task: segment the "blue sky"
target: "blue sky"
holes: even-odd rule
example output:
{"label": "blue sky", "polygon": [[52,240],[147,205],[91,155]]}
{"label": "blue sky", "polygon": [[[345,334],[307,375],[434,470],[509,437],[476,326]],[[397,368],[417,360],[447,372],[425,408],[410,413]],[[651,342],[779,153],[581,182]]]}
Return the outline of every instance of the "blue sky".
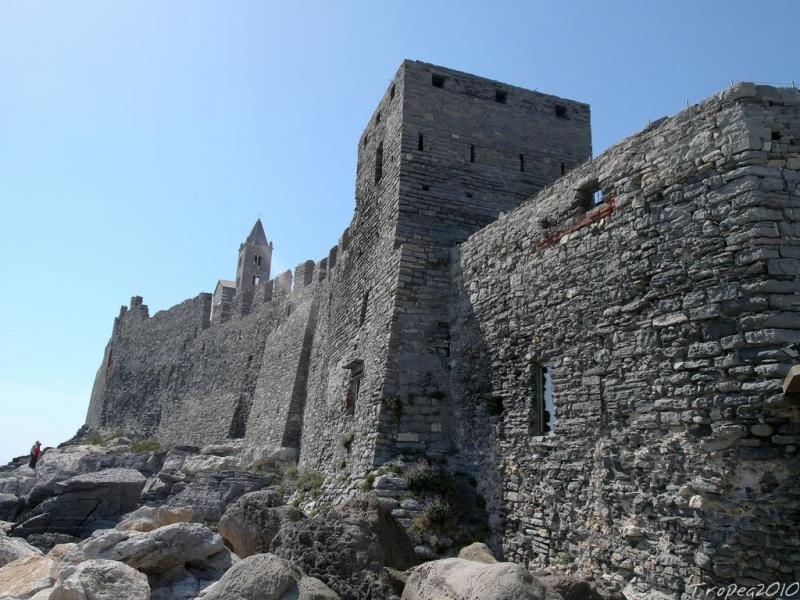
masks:
{"label": "blue sky", "polygon": [[554,2],[386,1],[343,2],[151,1],[5,1],[0,4],[0,321],[0,463],[27,450],[36,437],[51,446],[71,436],[84,419],[92,383],[119,306],[142,294],[152,313],[214,287],[217,278],[234,276],[237,247],[259,214],[275,247],[273,272],[325,256],[352,215],[356,148],[361,130],[403,58],[419,59],[592,104],[594,151],[599,152],[663,115],[671,114],[725,87],[732,79],[784,84],[800,80],[798,71],[800,3],[793,1]]}

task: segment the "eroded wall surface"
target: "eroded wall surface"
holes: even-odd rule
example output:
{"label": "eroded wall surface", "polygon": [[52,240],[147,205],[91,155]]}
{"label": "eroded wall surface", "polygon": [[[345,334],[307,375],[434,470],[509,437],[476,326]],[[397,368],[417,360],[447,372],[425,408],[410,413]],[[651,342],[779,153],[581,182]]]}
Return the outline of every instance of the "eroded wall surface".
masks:
{"label": "eroded wall surface", "polygon": [[[651,127],[573,171],[520,208],[477,233],[460,246],[451,300],[452,394],[457,399],[455,435],[464,469],[477,468],[506,558],[533,566],[576,562],[582,568],[648,592],[691,593],[691,584],[796,581],[800,573],[797,527],[800,504],[798,399],[782,394],[782,380],[793,361],[782,349],[800,338],[800,120],[798,91],[741,85]],[[542,436],[534,372],[541,364],[552,373],[556,423],[552,434]],[[593,208],[586,201],[596,186],[602,188],[605,202]]]}

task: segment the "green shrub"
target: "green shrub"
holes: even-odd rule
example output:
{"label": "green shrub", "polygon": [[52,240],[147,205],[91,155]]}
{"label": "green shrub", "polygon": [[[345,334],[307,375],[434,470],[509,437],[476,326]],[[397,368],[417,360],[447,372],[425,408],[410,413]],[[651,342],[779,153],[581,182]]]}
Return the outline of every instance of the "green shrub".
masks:
{"label": "green shrub", "polygon": [[157,440],[153,439],[146,439],[144,440],[140,440],[132,443],[131,450],[133,453],[137,453],[158,452],[161,448],[160,444]]}
{"label": "green shrub", "polygon": [[321,473],[314,471],[308,470],[299,472],[296,481],[296,490],[303,493],[308,492],[314,493],[319,491],[326,477]]}
{"label": "green shrub", "polygon": [[374,472],[370,472],[366,475],[365,480],[361,486],[361,491],[367,492],[371,490],[375,480],[376,476]]}
{"label": "green shrub", "polygon": [[445,526],[454,515],[453,507],[444,498],[434,497],[425,503],[423,507],[422,514],[429,525],[438,528]]}
{"label": "green shrub", "polygon": [[438,465],[433,464],[428,461],[423,459],[416,462],[404,473],[409,490],[418,494],[428,492],[446,495],[452,492],[453,488],[453,481],[451,476]]}

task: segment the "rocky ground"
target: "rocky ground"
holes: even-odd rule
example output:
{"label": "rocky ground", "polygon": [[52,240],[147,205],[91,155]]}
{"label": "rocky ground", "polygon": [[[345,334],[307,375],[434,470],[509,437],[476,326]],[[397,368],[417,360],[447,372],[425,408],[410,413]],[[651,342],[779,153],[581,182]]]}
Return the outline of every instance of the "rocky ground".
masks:
{"label": "rocky ground", "polygon": [[[199,448],[179,446],[167,449],[151,440],[132,440],[121,435],[101,437],[84,433],[57,449],[48,449],[35,470],[28,468],[26,456],[0,468],[0,600],[147,600],[358,600],[427,600],[596,599],[607,597],[585,580],[546,573],[531,574],[518,564],[498,562],[490,549],[479,541],[488,528],[480,497],[474,492],[474,482],[418,458],[396,461],[344,487],[331,485],[320,474],[297,471],[293,451],[244,448],[236,443]],[[338,489],[338,499],[325,490]]]}

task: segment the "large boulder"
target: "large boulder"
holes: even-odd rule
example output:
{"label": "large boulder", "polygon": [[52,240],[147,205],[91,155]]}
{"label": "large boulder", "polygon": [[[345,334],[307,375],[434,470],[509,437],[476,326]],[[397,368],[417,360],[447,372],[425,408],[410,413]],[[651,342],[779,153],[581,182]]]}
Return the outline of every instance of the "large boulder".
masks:
{"label": "large boulder", "polygon": [[18,538],[8,537],[0,534],[0,568],[18,559],[26,556],[35,555],[41,556],[42,552],[22,539]]}
{"label": "large boulder", "polygon": [[283,501],[278,494],[271,490],[262,490],[243,495],[227,509],[219,523],[219,531],[239,557],[245,558],[254,554],[267,552],[274,537],[285,522],[293,522],[304,518],[303,513],[293,506],[278,506]]}
{"label": "large boulder", "polygon": [[0,520],[7,521],[13,521],[17,516],[25,502],[14,494],[0,492]]}
{"label": "large boulder", "polygon": [[188,482],[181,481],[172,485],[170,494],[165,503],[165,507],[172,508],[191,506],[193,510],[193,518],[206,523],[217,523],[224,513],[227,507],[246,493],[262,489],[266,484],[265,480],[257,475],[251,473],[236,471],[200,473],[192,480]]}
{"label": "large boulder", "polygon": [[97,532],[90,538],[81,542],[75,550],[70,552],[64,560],[74,560],[74,552],[80,552],[83,559],[108,559],[122,562],[149,575],[160,575],[177,567],[202,569],[210,572],[210,577],[221,574],[233,564],[234,558],[224,544],[223,539],[204,525],[197,523],[178,523],[144,533],[132,531],[106,530]]}
{"label": "large boulder", "polygon": [[[121,468],[112,468],[93,473],[82,474],[54,484],[51,490],[52,494],[33,508],[22,515],[23,520],[13,531],[14,535],[24,537],[39,533],[59,533],[76,536],[85,536],[95,530],[113,526],[119,516],[136,508],[146,478],[135,469]],[[29,500],[29,506],[33,503]]]}
{"label": "large boulder", "polygon": [[362,494],[350,500],[336,510],[365,520],[377,541],[378,560],[385,566],[404,571],[418,563],[414,547],[407,533],[395,520],[388,507],[372,494]]}
{"label": "large boulder", "polygon": [[123,531],[127,530],[145,532],[176,523],[193,521],[193,511],[192,507],[174,507],[176,508],[143,506],[124,516],[116,526],[116,529]]}
{"label": "large boulder", "polygon": [[474,600],[542,600],[559,597],[548,592],[544,585],[521,566],[513,563],[500,563],[488,564],[456,558],[451,558],[425,563],[413,569],[410,573],[401,600],[439,600],[443,599]]}
{"label": "large boulder", "polygon": [[344,600],[388,600],[397,598],[389,576],[380,561],[383,554],[377,538],[371,530],[367,521],[356,516],[331,510],[319,517],[284,524],[272,542],[270,551],[295,565],[308,575],[320,579]]}
{"label": "large boulder", "polygon": [[498,562],[493,553],[485,543],[475,542],[461,549],[458,555],[458,558],[488,564],[492,564]]}
{"label": "large boulder", "polygon": [[539,578],[545,587],[556,592],[565,600],[603,600],[604,595],[599,592],[588,582],[571,576],[561,575],[546,575]]}
{"label": "large boulder", "polygon": [[58,564],[41,554],[29,554],[9,563],[0,569],[0,598],[16,598],[25,599],[30,598],[39,592],[50,588],[55,584],[58,573]]}
{"label": "large boulder", "polygon": [[71,575],[56,585],[48,600],[150,600],[150,587],[146,576],[132,568],[122,563],[110,560],[89,560],[80,564]]}
{"label": "large boulder", "polygon": [[200,596],[205,600],[338,600],[339,596],[317,579],[304,576],[288,561],[271,554],[256,554],[237,563],[216,583]]}

